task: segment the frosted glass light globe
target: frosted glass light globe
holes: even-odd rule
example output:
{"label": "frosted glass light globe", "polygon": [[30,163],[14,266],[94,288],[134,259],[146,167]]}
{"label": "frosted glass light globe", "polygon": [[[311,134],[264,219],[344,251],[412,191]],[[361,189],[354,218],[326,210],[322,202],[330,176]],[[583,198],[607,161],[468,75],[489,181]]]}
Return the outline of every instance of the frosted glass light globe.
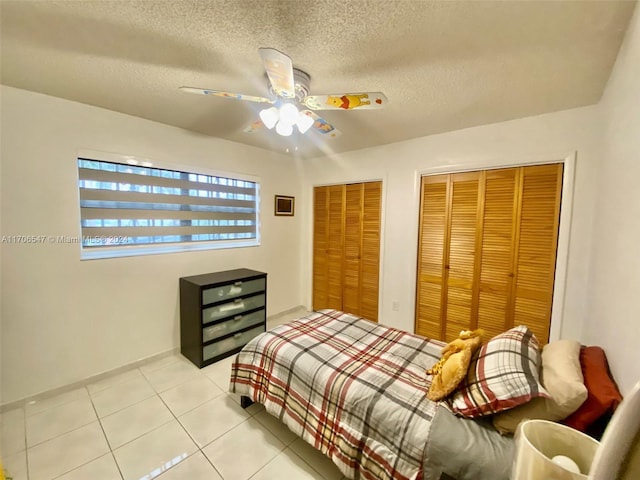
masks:
{"label": "frosted glass light globe", "polygon": [[281,121],[280,120],[277,124],[275,129],[278,134],[282,136],[289,136],[292,134],[293,130],[293,125],[285,123]]}
{"label": "frosted glass light globe", "polygon": [[291,126],[297,123],[299,113],[297,108],[292,103],[286,103],[280,107],[279,112],[279,123],[284,123]]}
{"label": "frosted glass light globe", "polygon": [[273,107],[260,111],[259,116],[263,123],[268,129],[272,129],[275,125],[279,118],[279,111],[274,107]]}
{"label": "frosted glass light globe", "polygon": [[313,125],[314,121],[310,116],[303,114],[305,113],[300,113],[298,118],[297,121],[297,126],[301,134],[302,133],[303,134]]}

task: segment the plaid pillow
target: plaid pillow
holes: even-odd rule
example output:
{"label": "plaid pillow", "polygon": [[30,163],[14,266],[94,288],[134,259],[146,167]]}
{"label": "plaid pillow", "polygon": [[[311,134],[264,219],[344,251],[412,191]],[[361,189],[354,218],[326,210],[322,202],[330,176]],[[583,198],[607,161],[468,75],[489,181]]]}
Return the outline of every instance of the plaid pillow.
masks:
{"label": "plaid pillow", "polygon": [[518,326],[491,339],[477,351],[471,361],[466,378],[455,393],[447,400],[452,411],[462,416],[473,418],[496,413],[521,405],[536,397],[550,397],[539,381],[539,372],[541,360],[539,343],[534,334],[525,326]]}

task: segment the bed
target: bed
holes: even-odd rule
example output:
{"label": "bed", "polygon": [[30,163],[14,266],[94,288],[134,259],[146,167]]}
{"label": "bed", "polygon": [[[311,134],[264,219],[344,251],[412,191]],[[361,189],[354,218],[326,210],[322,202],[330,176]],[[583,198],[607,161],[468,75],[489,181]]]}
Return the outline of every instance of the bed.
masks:
{"label": "bed", "polygon": [[424,372],[439,360],[444,343],[380,325],[350,314],[333,310],[322,310],[277,327],[251,340],[236,357],[232,366],[230,390],[253,402],[261,403],[267,412],[278,418],[300,437],[330,458],[347,478],[374,480],[476,480],[481,479],[508,480],[514,455],[513,437],[500,435],[486,420],[470,420],[454,415],[445,403],[428,401],[426,395],[431,379]]}

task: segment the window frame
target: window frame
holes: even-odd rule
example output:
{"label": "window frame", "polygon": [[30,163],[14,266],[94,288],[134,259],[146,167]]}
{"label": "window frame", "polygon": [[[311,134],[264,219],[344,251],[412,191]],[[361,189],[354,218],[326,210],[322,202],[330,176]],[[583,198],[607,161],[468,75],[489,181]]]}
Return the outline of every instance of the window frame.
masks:
{"label": "window frame", "polygon": [[[261,246],[260,236],[261,226],[260,218],[261,186],[259,177],[240,173],[209,169],[205,168],[158,161],[133,155],[127,155],[82,149],[77,151],[75,160],[77,207],[77,224],[79,229],[78,242],[80,249],[80,260],[87,260],[126,257],[194,251],[200,251]],[[203,175],[255,183],[255,219],[256,238],[223,240],[216,240],[129,245],[123,245],[92,247],[84,246],[84,241],[82,219],[80,176],[80,160],[107,162],[146,168],[176,171],[190,174]]]}

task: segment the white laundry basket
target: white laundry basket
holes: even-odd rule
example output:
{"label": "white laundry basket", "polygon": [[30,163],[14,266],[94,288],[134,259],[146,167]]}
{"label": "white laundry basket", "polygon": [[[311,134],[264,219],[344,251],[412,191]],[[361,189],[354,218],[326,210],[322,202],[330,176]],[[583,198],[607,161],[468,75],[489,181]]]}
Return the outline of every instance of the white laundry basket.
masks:
{"label": "white laundry basket", "polygon": [[[521,423],[515,435],[516,445],[516,456],[511,480],[586,480],[595,454],[599,446],[599,442],[585,434],[564,425],[544,420],[529,420]],[[563,455],[572,459],[578,466],[581,473],[573,473],[552,462],[552,458],[558,455]]]}

